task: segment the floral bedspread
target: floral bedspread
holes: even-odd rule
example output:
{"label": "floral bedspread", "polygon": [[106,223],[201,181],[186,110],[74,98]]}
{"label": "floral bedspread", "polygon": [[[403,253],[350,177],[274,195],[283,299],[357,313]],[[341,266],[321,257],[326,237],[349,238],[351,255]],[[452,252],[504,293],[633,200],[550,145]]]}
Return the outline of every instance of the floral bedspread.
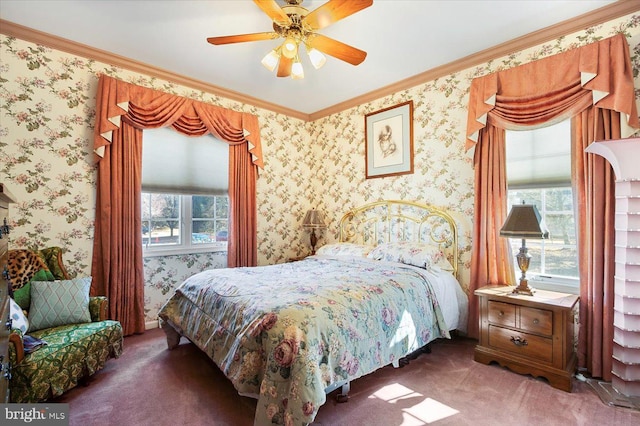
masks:
{"label": "floral bedspread", "polygon": [[326,400],[325,389],[335,383],[360,377],[397,360],[435,339],[450,336],[427,276],[400,264],[353,258],[310,257],[301,261],[261,267],[206,270],[187,279],[159,312],[159,316],[209,355],[232,382],[240,394],[258,397],[255,425],[277,424],[302,425],[312,422],[319,408]]}

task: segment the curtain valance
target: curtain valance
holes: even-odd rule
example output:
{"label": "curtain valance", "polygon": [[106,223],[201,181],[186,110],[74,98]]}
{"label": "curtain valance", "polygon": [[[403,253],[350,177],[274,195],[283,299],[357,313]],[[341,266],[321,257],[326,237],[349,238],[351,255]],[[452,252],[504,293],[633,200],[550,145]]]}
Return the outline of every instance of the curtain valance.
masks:
{"label": "curtain valance", "polygon": [[620,112],[626,128],[640,128],[634,93],[634,85],[628,43],[623,33],[610,38],[527,64],[474,79],[471,84],[465,149],[471,149],[478,141],[478,133],[489,122],[497,127],[514,130],[562,120],[573,116],[591,105]]}
{"label": "curtain valance", "polygon": [[248,143],[248,150],[251,154],[253,164],[260,168],[264,168],[261,146],[258,119],[255,115],[235,111],[209,104],[131,84],[105,75],[100,75],[97,94],[96,121],[94,133],[94,152],[102,159],[105,147],[111,144],[113,131],[119,127],[123,117],[139,129],[171,126],[178,131],[191,136],[200,136],[210,133],[216,137],[233,145]]}

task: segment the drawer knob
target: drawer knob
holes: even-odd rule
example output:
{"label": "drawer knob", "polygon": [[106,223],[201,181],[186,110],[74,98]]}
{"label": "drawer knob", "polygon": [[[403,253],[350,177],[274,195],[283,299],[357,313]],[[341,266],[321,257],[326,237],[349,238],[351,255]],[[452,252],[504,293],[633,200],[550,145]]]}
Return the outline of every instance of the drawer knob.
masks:
{"label": "drawer knob", "polygon": [[512,336],[511,339],[510,339],[513,344],[520,347],[527,346],[528,344],[527,340],[525,339],[523,339],[519,336]]}
{"label": "drawer knob", "polygon": [[533,321],[533,324],[537,324],[535,325],[539,324],[539,321],[536,317]]}
{"label": "drawer knob", "polygon": [[501,317],[505,316],[504,315],[504,312],[503,311],[499,311],[498,315]]}

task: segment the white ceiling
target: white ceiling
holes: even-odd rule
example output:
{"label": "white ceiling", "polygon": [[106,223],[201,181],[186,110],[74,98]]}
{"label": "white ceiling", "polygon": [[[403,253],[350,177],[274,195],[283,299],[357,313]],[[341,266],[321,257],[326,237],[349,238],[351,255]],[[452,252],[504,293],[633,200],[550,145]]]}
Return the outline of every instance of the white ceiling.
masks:
{"label": "white ceiling", "polygon": [[[274,40],[214,46],[206,42],[206,37],[272,31],[271,19],[251,0],[177,1],[142,1],[104,0],[60,1],[0,0],[0,18],[15,23],[96,48],[306,114],[311,114],[430,70],[434,68],[613,3],[615,0],[442,0],[375,0],[373,5],[320,31],[324,35],[368,52],[367,59],[357,67],[329,56],[324,68],[315,71],[306,57],[301,59],[305,70],[305,79],[278,78],[260,64],[262,57],[280,43]],[[326,0],[304,0],[301,5],[312,11]]]}

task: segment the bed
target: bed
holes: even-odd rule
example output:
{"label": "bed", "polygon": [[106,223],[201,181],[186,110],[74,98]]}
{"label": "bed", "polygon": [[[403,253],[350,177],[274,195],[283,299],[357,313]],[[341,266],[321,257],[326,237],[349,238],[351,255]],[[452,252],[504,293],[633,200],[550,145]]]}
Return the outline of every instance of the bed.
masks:
{"label": "bed", "polygon": [[341,387],[347,392],[350,381],[390,364],[398,366],[401,359],[418,351],[436,339],[449,338],[453,330],[466,330],[467,296],[456,279],[458,271],[458,242],[455,222],[447,212],[434,207],[413,202],[386,200],[365,205],[347,212],[339,222],[339,242],[322,246],[314,255],[298,261],[266,266],[207,270],[186,279],[160,310],[159,317],[170,349],[176,347],[183,335],[207,354],[230,380],[240,394],[258,399],[254,424],[310,424],[329,392]]}

